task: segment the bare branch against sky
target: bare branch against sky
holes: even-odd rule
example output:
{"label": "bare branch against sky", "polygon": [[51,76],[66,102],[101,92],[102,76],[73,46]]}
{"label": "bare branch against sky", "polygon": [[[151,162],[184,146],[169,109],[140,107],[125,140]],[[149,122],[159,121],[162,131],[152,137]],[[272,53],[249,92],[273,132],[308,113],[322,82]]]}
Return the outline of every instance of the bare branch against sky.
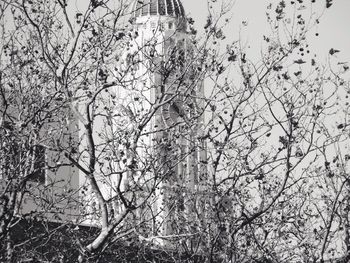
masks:
{"label": "bare branch against sky", "polygon": [[349,72],[350,65],[349,0],[86,0],[0,0],[0,262],[108,262],[299,263],[350,262],[350,95]]}

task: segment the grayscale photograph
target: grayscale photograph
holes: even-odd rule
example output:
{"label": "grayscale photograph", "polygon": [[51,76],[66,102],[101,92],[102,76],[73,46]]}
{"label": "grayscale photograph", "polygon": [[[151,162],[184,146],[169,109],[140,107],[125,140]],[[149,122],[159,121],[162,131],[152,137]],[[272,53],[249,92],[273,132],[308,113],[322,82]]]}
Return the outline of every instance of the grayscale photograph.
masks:
{"label": "grayscale photograph", "polygon": [[350,263],[350,0],[0,0],[0,263]]}

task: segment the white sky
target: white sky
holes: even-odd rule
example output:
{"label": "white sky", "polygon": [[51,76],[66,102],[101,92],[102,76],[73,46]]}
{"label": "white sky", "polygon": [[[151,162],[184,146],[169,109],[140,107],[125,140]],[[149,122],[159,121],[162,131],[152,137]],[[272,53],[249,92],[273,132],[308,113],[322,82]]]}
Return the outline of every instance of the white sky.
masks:
{"label": "white sky", "polygon": [[[341,50],[341,52],[337,54],[338,58],[344,61],[350,61],[350,0],[333,0],[333,5],[325,12],[317,29],[315,28],[319,34],[318,38],[314,36],[315,31],[311,33],[310,43],[313,48],[312,53],[317,53],[319,57],[325,59],[330,48]],[[268,30],[265,13],[267,5],[271,2],[277,3],[282,0],[214,0],[216,5],[220,4],[223,1],[234,3],[232,14],[233,19],[228,30],[231,35],[226,37],[231,40],[237,40],[240,26],[244,35],[244,40],[249,42],[249,44],[259,52],[260,45],[263,32]],[[184,6],[186,13],[190,15],[196,22],[196,28],[200,31],[205,22],[208,11],[207,0],[181,0]],[[324,7],[327,0],[316,0],[314,6]],[[76,0],[74,4],[81,7],[83,2]],[[311,0],[303,0],[305,5],[309,7]],[[241,22],[244,20],[247,21],[247,26],[243,27]],[[292,0],[285,0],[288,6]],[[110,0],[114,2],[119,0]]]}
{"label": "white sky", "polygon": [[[317,29],[319,36],[314,38],[315,31],[311,33],[310,43],[313,48],[313,52],[318,54],[319,58],[325,59],[330,48],[334,48],[342,51],[336,56],[343,61],[350,61],[350,0],[333,0],[333,4],[324,14]],[[244,28],[245,38],[253,47],[259,48],[261,41],[262,33],[268,29],[265,14],[267,5],[271,2],[277,3],[281,0],[236,0],[233,9],[232,34],[238,34],[238,28],[242,25],[241,21],[246,20],[249,24]],[[206,0],[182,0],[186,12],[197,21],[196,28],[203,27],[208,9]],[[315,0],[317,5],[324,7],[327,0]],[[310,6],[311,0],[304,0],[305,6]],[[288,5],[292,0],[286,0]],[[216,0],[217,3],[223,0]],[[237,39],[236,35],[233,39]]]}

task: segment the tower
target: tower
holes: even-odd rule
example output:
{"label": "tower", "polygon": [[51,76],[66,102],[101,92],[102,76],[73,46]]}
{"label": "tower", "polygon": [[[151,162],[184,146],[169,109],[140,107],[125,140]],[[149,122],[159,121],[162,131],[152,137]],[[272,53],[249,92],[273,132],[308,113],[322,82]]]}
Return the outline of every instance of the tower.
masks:
{"label": "tower", "polygon": [[193,46],[186,30],[186,20],[184,8],[180,0],[148,0],[144,1],[135,1],[133,8],[133,25],[136,36],[134,49],[139,51],[138,59],[143,62],[136,70],[135,86],[141,89],[145,88],[144,94],[150,101],[149,107],[160,105],[151,123],[152,135],[147,142],[155,153],[158,165],[163,168],[161,173],[164,177],[155,193],[155,201],[153,205],[154,214],[158,215],[154,229],[156,234],[165,235],[179,234],[188,231],[186,224],[181,224],[185,221],[190,222],[195,220],[194,215],[198,205],[198,193],[203,191],[206,171],[205,161],[206,157],[205,144],[199,139],[202,135],[203,113],[201,109],[201,99],[204,95],[202,81],[196,79],[193,67],[195,66],[191,58]]}

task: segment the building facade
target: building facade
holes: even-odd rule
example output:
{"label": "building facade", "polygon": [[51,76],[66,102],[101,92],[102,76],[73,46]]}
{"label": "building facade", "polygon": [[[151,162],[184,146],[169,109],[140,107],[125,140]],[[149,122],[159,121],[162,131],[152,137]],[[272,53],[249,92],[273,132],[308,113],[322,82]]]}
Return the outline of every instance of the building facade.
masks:
{"label": "building facade", "polygon": [[[109,213],[116,217],[123,212],[124,200],[120,199],[121,194],[136,208],[129,220],[138,220],[146,225],[146,236],[168,236],[191,232],[185,222],[197,222],[202,209],[199,198],[206,189],[206,148],[202,139],[204,116],[202,104],[204,97],[203,82],[195,76],[194,66],[191,59],[194,54],[194,47],[186,30],[187,24],[184,8],[179,0],[135,1],[131,15],[132,27],[130,40],[125,44],[125,51],[115,66],[115,74],[124,73],[127,85],[111,87],[108,93],[101,93],[93,108],[93,119],[96,156],[99,158],[95,170],[96,180],[103,196],[109,203]],[[25,201],[21,213],[37,212],[48,216],[50,220],[61,221],[71,220],[78,224],[96,225],[99,221],[99,207],[83,168],[89,167],[88,136],[84,127],[85,123],[72,114],[68,107],[61,110],[67,116],[64,130],[60,132],[60,137],[51,139],[61,141],[58,152],[40,146],[40,144],[47,145],[47,141],[37,142],[33,146],[37,153],[33,178],[30,183],[34,192]],[[53,122],[44,129],[47,133],[58,128]],[[81,100],[75,108],[84,110],[86,101]],[[45,192],[45,197],[35,198]],[[48,205],[44,204],[42,200],[49,200]]]}

